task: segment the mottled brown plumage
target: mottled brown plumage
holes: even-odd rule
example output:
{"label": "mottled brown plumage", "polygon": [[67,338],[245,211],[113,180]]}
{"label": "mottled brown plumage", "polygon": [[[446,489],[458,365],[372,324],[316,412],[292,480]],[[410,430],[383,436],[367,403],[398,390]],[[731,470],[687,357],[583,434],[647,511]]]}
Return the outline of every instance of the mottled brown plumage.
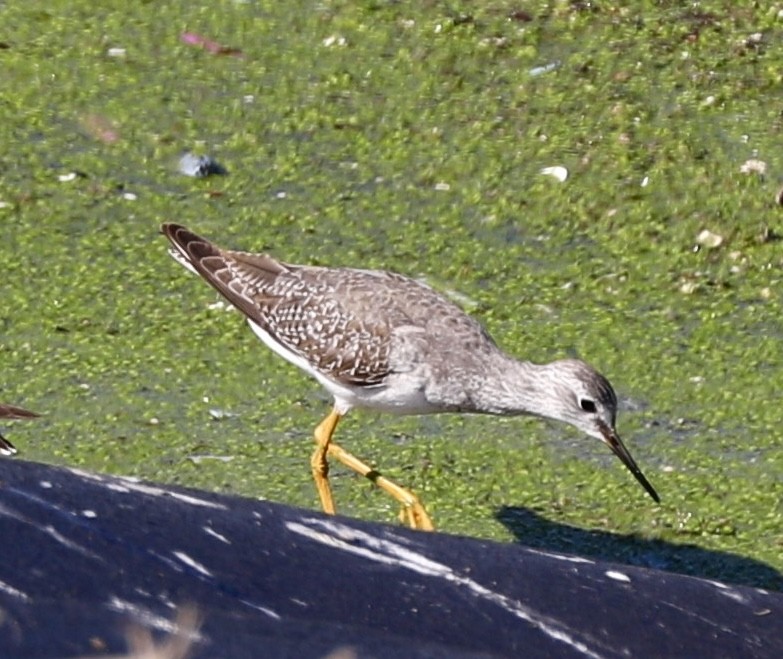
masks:
{"label": "mottled brown plumage", "polygon": [[[0,404],[0,418],[7,419],[28,419],[38,417],[39,415],[30,411],[16,406],[4,404]],[[17,451],[13,444],[0,434],[0,455],[14,455]]]}
{"label": "mottled brown plumage", "polygon": [[[474,412],[505,415],[528,414],[562,420],[607,443],[655,500],[659,496],[642,474],[615,432],[616,396],[608,380],[583,361],[570,359],[541,365],[515,359],[501,350],[481,325],[427,285],[393,272],[291,265],[266,255],[224,250],[177,224],[164,224],[162,230],[173,246],[172,255],[181,263],[204,278],[246,316],[254,332],[274,351],[315,377],[335,397],[335,410],[317,430],[318,449],[313,457],[313,470],[318,484],[320,469],[325,480],[325,455],[343,451],[330,442],[336,421],[355,406],[397,413]],[[326,509],[330,494],[322,492],[323,482],[318,486]],[[406,490],[406,505],[420,505]],[[347,465],[354,456],[341,458]]]}
{"label": "mottled brown plumage", "polygon": [[[443,350],[462,346],[467,350],[495,349],[494,343],[484,329],[455,305],[437,294],[427,285],[396,273],[345,268],[329,268],[293,265],[278,261],[267,255],[220,249],[181,227],[173,236],[186,247],[188,263],[254,323],[260,327],[286,349],[303,358],[322,374],[342,384],[363,387],[381,384],[390,374],[393,360],[391,353],[395,342],[416,344],[416,333],[429,337],[431,350],[433,337],[443,339]],[[448,328],[448,335],[437,329],[441,327]]]}

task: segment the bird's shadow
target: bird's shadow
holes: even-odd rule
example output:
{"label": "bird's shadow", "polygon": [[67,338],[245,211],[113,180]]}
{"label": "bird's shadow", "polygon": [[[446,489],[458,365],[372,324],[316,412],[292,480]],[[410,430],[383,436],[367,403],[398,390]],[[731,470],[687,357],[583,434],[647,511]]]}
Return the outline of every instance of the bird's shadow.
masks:
{"label": "bird's shadow", "polygon": [[734,584],[779,591],[783,591],[783,575],[771,566],[750,558],[725,552],[707,549],[690,544],[676,544],[656,539],[647,539],[631,534],[625,535],[593,530],[588,530],[548,520],[534,512],[521,507],[505,506],[496,511],[496,518],[513,533],[519,543],[538,550],[567,553],[604,561],[656,569]]}

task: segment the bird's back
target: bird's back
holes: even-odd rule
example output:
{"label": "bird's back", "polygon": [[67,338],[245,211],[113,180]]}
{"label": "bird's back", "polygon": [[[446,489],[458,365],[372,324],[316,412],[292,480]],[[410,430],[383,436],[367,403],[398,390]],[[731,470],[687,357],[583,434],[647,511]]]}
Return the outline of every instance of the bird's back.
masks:
{"label": "bird's back", "polygon": [[[416,352],[448,349],[459,343],[471,350],[492,341],[481,326],[458,307],[425,284],[393,272],[339,268],[326,268],[291,265],[277,262],[284,268],[276,273],[267,268],[251,279],[245,294],[254,300],[258,310],[256,322],[286,347],[303,356],[320,371],[343,384],[369,386],[382,383],[393,370],[411,366],[400,361],[421,359],[422,354],[400,354],[416,345]],[[242,264],[241,270],[249,269],[241,254],[230,252],[225,257]]]}
{"label": "bird's back", "polygon": [[495,348],[494,343],[484,329],[457,306],[425,284],[399,274],[385,271],[318,267],[287,264],[267,255],[224,250],[178,225],[165,225],[164,230],[179,253],[174,255],[204,277],[251,321],[287,351],[303,359],[321,374],[341,384],[359,387],[381,385],[395,371],[409,371],[425,358],[435,364],[438,354],[456,349],[462,352],[480,352]]}

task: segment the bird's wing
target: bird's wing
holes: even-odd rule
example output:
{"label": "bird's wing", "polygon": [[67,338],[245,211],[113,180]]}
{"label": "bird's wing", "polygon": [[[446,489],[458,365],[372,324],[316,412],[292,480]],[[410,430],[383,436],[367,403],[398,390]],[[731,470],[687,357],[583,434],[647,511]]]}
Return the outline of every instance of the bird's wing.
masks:
{"label": "bird's wing", "polygon": [[161,229],[173,246],[172,255],[184,265],[201,276],[252,322],[261,328],[285,349],[307,361],[326,376],[345,384],[372,386],[381,384],[389,372],[388,360],[390,343],[389,327],[379,319],[354,313],[341,304],[342,296],[351,294],[343,289],[346,271],[361,278],[363,271],[348,271],[285,264],[267,255],[224,250],[179,225],[165,224]]}
{"label": "bird's wing", "polygon": [[5,404],[0,404],[0,418],[13,419],[26,419],[39,417],[40,415],[25,409],[11,405]]}

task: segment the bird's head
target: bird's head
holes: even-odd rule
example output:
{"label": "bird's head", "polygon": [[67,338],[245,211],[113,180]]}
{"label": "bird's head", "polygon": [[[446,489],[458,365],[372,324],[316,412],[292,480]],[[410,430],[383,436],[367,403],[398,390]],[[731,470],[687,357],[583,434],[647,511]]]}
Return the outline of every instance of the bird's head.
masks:
{"label": "bird's head", "polygon": [[656,502],[660,501],[658,494],[643,474],[620,438],[615,427],[617,407],[617,397],[609,381],[589,365],[579,360],[570,359],[555,362],[549,365],[551,371],[548,378],[557,391],[553,399],[558,401],[558,407],[552,411],[551,417],[567,422],[587,434],[604,442],[621,461]]}

